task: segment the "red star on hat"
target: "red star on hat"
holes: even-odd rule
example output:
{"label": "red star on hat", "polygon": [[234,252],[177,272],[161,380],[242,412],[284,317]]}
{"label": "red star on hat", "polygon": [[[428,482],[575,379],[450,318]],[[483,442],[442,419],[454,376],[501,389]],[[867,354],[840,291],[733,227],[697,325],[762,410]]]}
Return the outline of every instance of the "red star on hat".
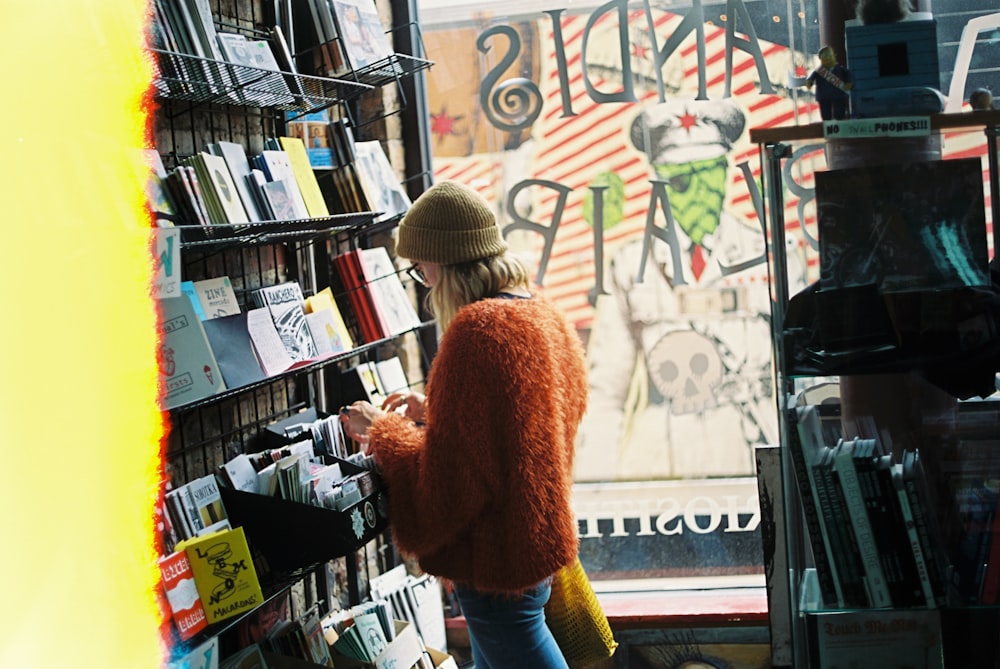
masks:
{"label": "red star on hat", "polygon": [[447,111],[443,106],[440,114],[431,114],[431,133],[436,136],[439,141],[450,135],[454,136],[459,134],[456,129],[456,123],[464,117],[460,116],[450,116]]}
{"label": "red star on hat", "polygon": [[690,129],[696,126],[698,121],[697,116],[696,116],[685,110],[684,114],[678,116],[678,120],[681,128],[690,131]]}

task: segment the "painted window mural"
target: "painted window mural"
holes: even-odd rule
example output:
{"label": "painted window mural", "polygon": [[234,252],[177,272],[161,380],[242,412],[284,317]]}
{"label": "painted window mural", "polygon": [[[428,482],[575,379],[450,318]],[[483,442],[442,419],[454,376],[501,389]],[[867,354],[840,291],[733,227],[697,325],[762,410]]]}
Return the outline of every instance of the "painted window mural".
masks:
{"label": "painted window mural", "polygon": [[[434,180],[453,179],[473,186],[494,203],[508,243],[527,260],[542,291],[564,308],[587,345],[590,369],[590,406],[578,445],[575,474],[584,563],[598,580],[690,576],[752,576],[761,574],[759,513],[754,475],[754,448],[778,442],[771,353],[768,275],[758,147],[749,141],[749,128],[820,121],[814,90],[804,80],[818,64],[819,34],[816,3],[735,0],[723,5],[613,2],[583,7],[574,2],[456,5],[425,0],[420,6],[423,41],[434,66],[427,75]],[[817,269],[803,250],[815,241],[812,172],[824,167],[822,146],[799,147],[789,166],[787,241],[794,289],[817,279]]]}

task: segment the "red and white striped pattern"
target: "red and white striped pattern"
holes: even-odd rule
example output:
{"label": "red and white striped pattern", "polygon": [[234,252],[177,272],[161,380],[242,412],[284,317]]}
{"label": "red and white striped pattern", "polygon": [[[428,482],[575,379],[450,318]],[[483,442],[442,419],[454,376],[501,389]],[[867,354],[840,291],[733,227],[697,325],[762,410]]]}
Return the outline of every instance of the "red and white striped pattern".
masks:
{"label": "red and white striped pattern", "polygon": [[[649,204],[651,168],[645,155],[632,146],[628,136],[632,120],[644,105],[658,102],[654,84],[635,91],[640,103],[594,103],[585,91],[581,66],[581,46],[588,15],[563,15],[561,28],[566,54],[573,116],[565,117],[555,57],[554,38],[548,16],[539,15],[542,110],[532,129],[533,156],[516,174],[504,175],[503,157],[498,152],[434,159],[435,180],[454,179],[476,187],[490,202],[501,203],[505,198],[500,183],[514,184],[524,179],[546,179],[571,188],[543,281],[545,294],[556,301],[578,328],[589,327],[594,312],[586,299],[595,282],[593,233],[583,217],[582,203],[592,180],[602,172],[615,172],[625,183],[624,221],[604,233],[604,258],[610,258],[618,244],[643,234]],[[795,103],[787,93],[761,95],[756,65],[746,52],[734,49],[731,97],[746,113],[746,129],[819,121],[816,105],[808,95]],[[757,222],[757,217],[744,175],[737,165],[746,162],[759,185],[761,166],[758,149],[745,130],[729,155],[731,164],[725,209],[742,220]],[[668,98],[693,98],[698,92],[698,63],[694,33],[688,35],[664,67]],[[588,37],[588,73],[594,88],[607,94],[620,90],[622,82],[600,78],[595,62],[605,54],[618,54],[617,14],[606,14],[597,19]],[[725,29],[706,24],[706,86],[709,99],[721,99],[725,91]],[[796,62],[804,61],[783,46],[760,42],[772,83],[783,83]],[[986,154],[982,133],[963,133],[946,136],[946,158]],[[816,252],[806,248],[805,236],[799,232],[798,198],[786,191],[786,230],[793,233],[815,276],[818,272]],[[548,225],[559,195],[552,191],[532,193],[531,221]],[[536,265],[541,256],[543,241],[539,235],[517,232],[508,238],[514,248]],[[823,153],[820,149],[801,162],[794,178],[805,188],[813,188],[812,170],[825,168]],[[683,16],[661,12],[654,14],[658,47],[681,25]],[[635,11],[629,18],[633,38],[646,27],[645,14]],[[804,225],[811,236],[815,236],[815,208],[811,205],[804,208]],[[632,60],[633,71],[648,74],[651,61]],[[740,280],[767,281],[763,265],[759,274]],[[649,44],[633,44],[632,52],[648,52]]]}

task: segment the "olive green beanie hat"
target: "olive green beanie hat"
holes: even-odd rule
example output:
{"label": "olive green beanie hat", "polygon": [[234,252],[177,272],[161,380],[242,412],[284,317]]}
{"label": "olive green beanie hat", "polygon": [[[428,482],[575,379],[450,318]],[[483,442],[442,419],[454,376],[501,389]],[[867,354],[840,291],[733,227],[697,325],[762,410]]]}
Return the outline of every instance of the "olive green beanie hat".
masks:
{"label": "olive green beanie hat", "polygon": [[396,255],[411,260],[446,265],[462,263],[502,254],[509,247],[501,238],[493,211],[485,199],[473,189],[455,181],[444,181],[436,184],[423,193],[410,207],[399,226],[396,247]]}

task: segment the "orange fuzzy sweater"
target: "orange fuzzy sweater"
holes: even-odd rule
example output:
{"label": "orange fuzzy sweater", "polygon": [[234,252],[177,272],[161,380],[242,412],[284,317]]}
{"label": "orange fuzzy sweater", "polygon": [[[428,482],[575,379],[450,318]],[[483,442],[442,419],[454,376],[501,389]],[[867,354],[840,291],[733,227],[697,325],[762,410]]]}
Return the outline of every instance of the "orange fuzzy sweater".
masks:
{"label": "orange fuzzy sweater", "polygon": [[443,336],[427,380],[426,427],[420,427],[396,413],[375,420],[369,431],[370,445],[388,490],[390,520],[398,549],[416,556],[424,571],[487,591],[519,593],[574,559],[578,548],[577,525],[570,505],[573,455],[578,426],[585,411],[588,388],[582,342],[560,312],[542,297],[530,299],[483,299],[460,310]]}

